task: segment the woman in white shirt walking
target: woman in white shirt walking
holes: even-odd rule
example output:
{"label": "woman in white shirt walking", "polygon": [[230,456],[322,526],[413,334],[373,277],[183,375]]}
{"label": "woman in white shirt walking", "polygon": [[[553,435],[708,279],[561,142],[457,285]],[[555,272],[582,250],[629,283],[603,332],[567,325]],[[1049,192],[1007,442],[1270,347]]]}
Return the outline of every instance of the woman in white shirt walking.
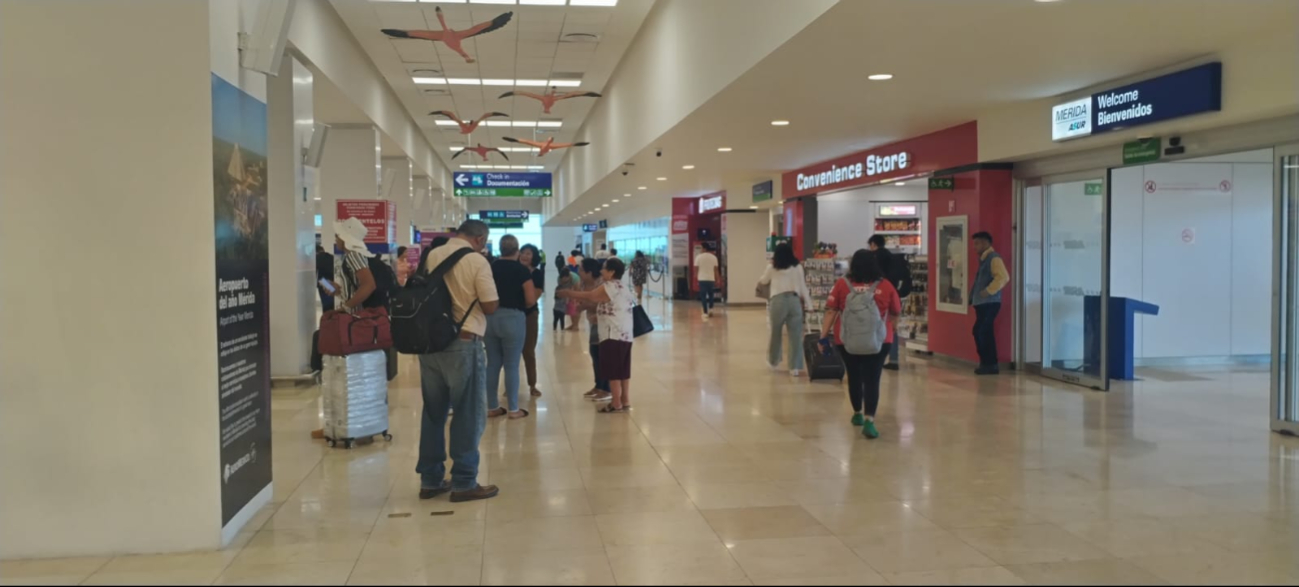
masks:
{"label": "woman in white shirt walking", "polygon": [[779,369],[782,351],[782,328],[786,330],[789,339],[788,362],[791,374],[796,377],[800,375],[804,367],[801,346],[804,324],[804,313],[810,297],[807,291],[804,272],[789,243],[781,243],[775,248],[772,261],[759,280],[759,285],[770,285],[769,308],[769,320],[771,327],[768,364],[774,369]]}

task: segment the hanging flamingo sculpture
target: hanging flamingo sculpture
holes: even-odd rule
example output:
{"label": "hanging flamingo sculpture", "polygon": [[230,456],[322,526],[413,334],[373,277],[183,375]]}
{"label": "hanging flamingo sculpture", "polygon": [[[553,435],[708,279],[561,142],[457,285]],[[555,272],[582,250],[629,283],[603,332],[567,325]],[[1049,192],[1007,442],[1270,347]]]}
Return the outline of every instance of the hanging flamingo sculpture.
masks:
{"label": "hanging flamingo sculpture", "polygon": [[549,138],[544,142],[534,141],[509,137],[502,137],[504,141],[532,146],[539,149],[538,157],[543,156],[553,151],[573,147],[580,147],[589,145],[589,142],[566,143],[554,143],[554,137]]}
{"label": "hanging flamingo sculpture", "polygon": [[543,113],[550,114],[553,106],[560,101],[580,97],[602,97],[602,94],[595,92],[585,92],[579,91],[573,92],[559,93],[557,88],[552,88],[544,94],[538,94],[520,91],[513,91],[507,92],[499,96],[498,99],[514,96],[519,96],[529,98],[540,101],[543,106]]}
{"label": "hanging flamingo sculpture", "polygon": [[508,161],[509,157],[501,149],[492,147],[485,147],[480,143],[475,147],[467,147],[455,153],[451,158],[453,160],[466,152],[473,152],[478,154],[483,161],[488,161],[488,153],[494,152],[499,154]]}
{"label": "hanging flamingo sculpture", "polygon": [[467,29],[457,31],[450,28],[447,24],[441,8],[435,7],[436,15],[442,27],[442,31],[421,30],[382,29],[382,32],[392,38],[419,39],[443,43],[449,48],[463,57],[468,64],[476,62],[463,48],[462,43],[465,39],[497,30],[505,26],[512,18],[512,12],[507,12],[496,17],[490,21],[481,23]]}
{"label": "hanging flamingo sculpture", "polygon": [[447,110],[441,110],[428,113],[432,116],[443,116],[457,123],[460,129],[460,133],[466,135],[471,134],[484,121],[489,118],[500,117],[509,117],[509,115],[501,112],[489,112],[484,114],[477,119],[470,121],[465,121],[459,118],[454,112]]}

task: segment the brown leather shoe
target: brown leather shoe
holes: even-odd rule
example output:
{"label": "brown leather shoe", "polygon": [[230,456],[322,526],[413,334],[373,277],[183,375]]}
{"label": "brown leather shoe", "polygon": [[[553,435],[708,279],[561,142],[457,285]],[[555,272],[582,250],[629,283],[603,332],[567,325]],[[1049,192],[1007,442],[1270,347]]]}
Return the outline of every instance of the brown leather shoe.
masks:
{"label": "brown leather shoe", "polygon": [[494,485],[490,485],[484,486],[480,485],[472,490],[460,492],[453,491],[450,495],[450,501],[454,503],[488,499],[497,496],[499,492],[499,488]]}

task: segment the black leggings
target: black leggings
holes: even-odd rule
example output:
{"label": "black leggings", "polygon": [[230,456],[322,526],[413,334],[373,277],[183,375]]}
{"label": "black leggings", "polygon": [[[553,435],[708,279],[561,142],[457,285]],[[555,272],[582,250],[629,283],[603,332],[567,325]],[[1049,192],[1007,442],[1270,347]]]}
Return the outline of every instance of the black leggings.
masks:
{"label": "black leggings", "polygon": [[874,417],[879,404],[882,369],[892,343],[885,343],[878,354],[870,355],[855,355],[848,353],[843,345],[838,345],[837,348],[846,368],[848,379],[848,393],[855,412],[862,412],[864,402],[864,414]]}
{"label": "black leggings", "polygon": [[554,321],[552,327],[562,329],[565,327],[565,321],[567,316],[566,311],[560,310],[555,310],[553,313],[554,317]]}

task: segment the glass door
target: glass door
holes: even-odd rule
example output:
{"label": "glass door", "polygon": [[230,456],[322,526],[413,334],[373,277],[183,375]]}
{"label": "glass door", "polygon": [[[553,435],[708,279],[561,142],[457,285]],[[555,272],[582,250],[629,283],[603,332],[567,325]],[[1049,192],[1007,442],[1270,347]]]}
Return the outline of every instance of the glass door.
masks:
{"label": "glass door", "polygon": [[1042,215],[1041,288],[1040,292],[1041,324],[1040,360],[1042,375],[1101,390],[1108,390],[1107,349],[1109,231],[1107,170],[1043,178],[1041,195]]}
{"label": "glass door", "polygon": [[1043,197],[1044,187],[1040,179],[1026,181],[1021,192],[1019,211],[1019,252],[1017,266],[1017,278],[1013,282],[1021,285],[1020,310],[1016,323],[1019,330],[1017,360],[1027,372],[1040,374],[1042,370],[1043,296],[1043,228],[1044,224],[1043,209]]}
{"label": "glass door", "polygon": [[1299,242],[1299,145],[1277,149],[1278,159],[1275,166],[1279,175],[1275,184],[1273,306],[1274,325],[1273,334],[1272,386],[1272,430],[1299,435],[1299,358],[1295,355],[1299,347]]}

